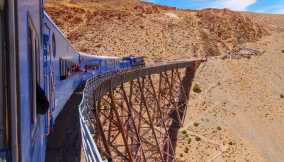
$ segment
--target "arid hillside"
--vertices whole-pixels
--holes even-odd
[[[221,55],[233,50],[238,50],[238,45],[242,43],[255,41],[270,33],[268,27],[259,24],[243,14],[226,10],[208,9],[199,11],[181,10],[177,10],[173,8],[154,5],[133,0],[123,1],[104,1],[100,0],[86,1],[73,1],[69,2],[63,1],[54,1],[48,0],[45,6],[47,11],[55,21],[59,25],[75,47],[80,51],[98,55],[107,55],[124,56],[132,54],[146,56],[147,61],[167,60],[185,58],[210,56]]]

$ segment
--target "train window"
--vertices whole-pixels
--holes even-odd
[[[38,83],[40,79],[40,73],[39,68],[40,64],[39,59],[39,42],[37,33],[32,21],[32,20],[29,16],[28,21],[28,35],[27,40],[28,50],[28,54],[29,74],[29,79],[30,101],[31,105],[30,109],[31,115],[31,121],[34,125],[36,123],[37,119],[36,106],[37,108],[36,97],[36,88]]]
[[[61,58],[59,58],[60,73],[60,80],[65,80],[67,77],[67,68],[66,61],[65,61]]]
[[[54,33],[52,36],[52,52],[54,57],[56,57],[56,41]]]

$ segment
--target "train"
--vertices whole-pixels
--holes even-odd
[[[123,57],[122,60],[125,61],[129,63],[131,67],[144,67],[145,65],[145,61],[143,56],[139,56],[131,55],[127,57]]]
[[[118,57],[98,56],[91,55],[77,51],[66,38],[62,32],[44,10],[44,0],[0,0],[0,106],[0,161],[17,162],[41,162],[45,161],[45,153],[47,141],[47,136],[51,133],[50,130],[52,128],[57,117],[76,88],[86,79],[109,72],[118,72],[135,68],[145,66],[144,57],[131,56],[122,58]],[[42,103],[41,100],[48,101],[48,109],[44,109],[41,105],[47,105]]]

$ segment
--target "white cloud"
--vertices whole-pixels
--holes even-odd
[[[256,0],[216,0],[214,3],[214,7],[217,8],[228,8],[232,10],[241,11],[246,11],[248,6],[255,4],[256,2]]]
[[[262,13],[266,13],[279,14],[284,14],[284,2],[280,2],[282,3],[277,3],[272,5],[268,5],[261,7],[259,7],[253,10],[253,11]]]
[[[278,9],[270,11],[270,13],[277,14],[284,14],[284,8],[282,9]]]
[[[284,14],[284,3],[283,2],[278,4],[277,4],[273,6],[268,7],[268,11],[269,9],[271,13],[280,14]]]

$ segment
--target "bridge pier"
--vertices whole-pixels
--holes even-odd
[[[184,95],[179,97],[180,101],[178,102],[182,104],[180,107],[179,111],[182,117],[182,123],[178,122],[177,121],[178,116],[177,115],[173,115],[174,121],[169,128],[170,138],[172,142],[173,148],[176,148],[178,131],[184,123],[185,118],[188,106],[187,108],[187,106],[190,93],[190,90],[192,86],[192,82],[194,78],[197,67],[198,69],[199,64],[194,63],[190,65],[192,66],[187,67],[185,73],[184,77],[182,79],[181,85],[182,84],[180,91],[184,91]],[[184,97],[185,95],[185,99]]]

